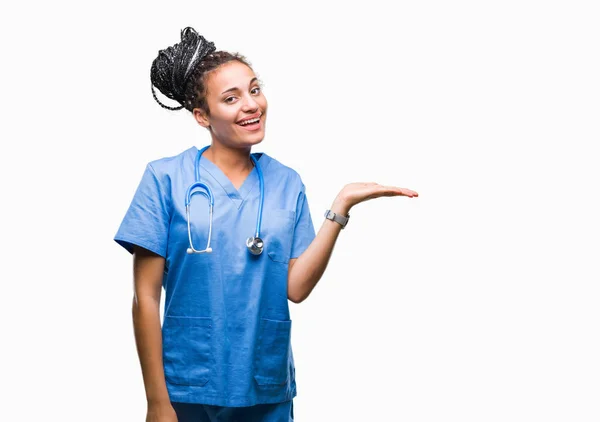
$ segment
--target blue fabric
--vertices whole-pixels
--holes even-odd
[[[264,153],[253,153],[263,172],[265,192],[261,236],[265,243],[263,254],[258,256],[250,255],[245,244],[246,238],[254,235],[260,197],[257,170],[253,169],[238,191],[221,170],[205,157],[200,158],[201,181],[209,185],[215,197],[211,245],[213,253],[187,255],[188,235],[184,202],[186,190],[194,181],[194,161],[198,149],[193,147],[176,156],[160,159],[148,164],[131,204],[115,237],[115,241],[132,253],[135,244],[166,258],[163,282],[166,296],[162,330],[164,370],[171,401],[233,407],[289,401],[296,395],[295,369],[291,344],[291,324],[287,296],[288,260],[299,257],[316,237],[304,185],[298,173]],[[208,200],[204,195],[194,194],[191,203],[191,224],[194,245],[204,248],[207,242],[209,221]]]
[[[273,404],[265,404],[248,407],[224,407],[198,404],[182,403],[173,402],[172,405],[177,415],[178,422],[294,422],[293,409],[293,402],[291,401]]]

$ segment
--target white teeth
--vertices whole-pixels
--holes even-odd
[[[257,118],[253,119],[241,122],[242,123],[238,123],[241,125],[245,125],[258,122],[260,119],[261,118]]]

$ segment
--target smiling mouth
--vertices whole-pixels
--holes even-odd
[[[260,119],[263,115],[263,113],[260,113],[259,116],[251,119],[246,119],[242,121],[237,123],[237,124],[241,126],[245,126],[257,123],[261,120]]]
[[[247,130],[256,130],[260,129],[263,123],[263,120],[264,114],[262,114],[258,117],[253,119],[249,119],[244,121],[241,123],[235,123],[239,126]]]

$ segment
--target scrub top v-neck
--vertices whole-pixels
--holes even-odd
[[[263,254],[255,256],[248,252],[244,240],[255,233],[260,194],[257,171],[254,167],[238,190],[212,161],[200,158],[200,180],[210,186],[215,198],[211,244],[213,253],[187,255],[186,250],[189,244],[185,208],[185,192],[194,181],[194,162],[198,149],[193,147],[176,156],[159,159],[148,164],[131,204],[115,237],[116,241],[130,252],[137,245],[165,257],[165,270],[163,285],[166,296],[162,329],[164,371],[171,401],[229,406],[249,406],[290,400],[296,395],[295,368],[291,346],[291,324],[287,296],[287,280],[289,260],[300,256],[316,236],[303,183],[298,173],[264,153],[253,153],[262,171],[264,180],[264,200],[261,236],[265,243]],[[194,245],[206,245],[209,218],[207,197],[197,194],[192,197],[191,226]]]
[[[203,172],[209,172],[213,179],[217,182],[227,195],[239,208],[243,201],[254,188],[258,189],[259,180],[256,168],[254,167],[241,185],[237,190],[231,181],[215,163],[202,156],[200,160],[200,175],[202,179]],[[261,161],[263,153],[259,153],[257,154],[253,154],[258,161]],[[267,159],[265,159],[261,167],[264,172]],[[198,152],[197,148],[193,146],[192,151]]]

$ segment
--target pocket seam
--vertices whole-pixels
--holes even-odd
[[[277,215],[284,218],[288,218],[294,220],[295,220],[295,217],[296,213],[294,210],[284,209],[276,208],[278,209],[272,209],[268,212],[274,214],[272,215]]]
[[[268,254],[269,257],[272,261],[285,264],[289,264],[289,257],[287,260],[286,258],[282,251],[281,254],[282,255],[275,254],[277,253],[273,251],[269,251]]]

